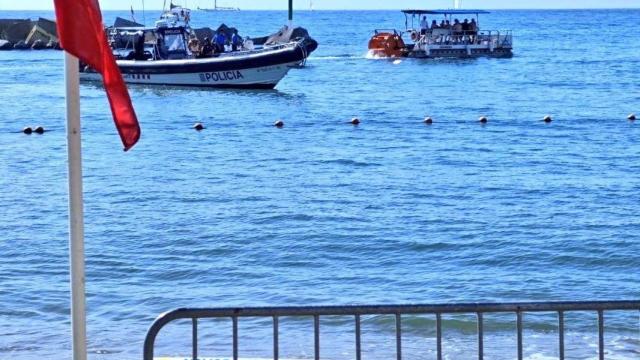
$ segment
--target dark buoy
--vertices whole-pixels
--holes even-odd
[[[349,122],[353,125],[356,126],[360,124],[362,122],[356,117],[355,117]]]
[[[481,116],[478,121],[482,124],[484,124],[488,123],[488,118],[485,116]]]
[[[21,131],[25,134],[30,135],[33,133],[33,129],[30,127],[26,127]]]
[[[551,123],[553,120],[551,116],[550,115],[546,115],[543,119],[544,122],[547,123]]]
[[[41,135],[42,134],[46,131],[45,130],[42,126],[37,126],[39,127],[36,127],[33,131],[36,133]]]
[[[277,120],[274,124],[275,127],[278,128],[283,128],[284,126],[284,122],[281,120]]]
[[[633,114],[631,114],[626,118],[630,121],[635,121],[637,119],[635,114],[631,113]]]
[[[201,123],[196,123],[195,125],[194,123],[193,129],[195,129],[197,131],[201,131],[205,129],[205,126]]]
[[[433,124],[433,120],[432,117],[427,117],[424,119],[424,123],[428,125],[432,125]]]

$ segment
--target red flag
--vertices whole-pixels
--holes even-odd
[[[63,49],[81,60],[102,75],[105,89],[108,97],[115,124],[126,151],[135,145],[140,136],[140,129],[137,119],[129,94],[110,47],[103,27],[100,8],[97,0],[54,0],[57,22],[58,36]]]

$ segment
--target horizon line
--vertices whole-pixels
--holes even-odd
[[[507,10],[523,11],[536,10],[538,11],[543,10],[640,10],[640,4],[636,7],[610,7],[560,8],[485,8],[461,9],[462,10],[485,10],[494,11],[498,10],[502,11]],[[318,12],[323,11],[400,11],[403,9],[379,8],[358,9],[322,8],[318,9],[298,8],[294,7],[294,11]],[[287,8],[270,9],[268,8],[245,8],[240,11],[287,11]],[[0,9],[0,12],[19,11],[54,11],[53,7],[48,9],[10,9],[4,10]],[[102,9],[102,11],[131,11],[130,7],[125,9]],[[148,8],[144,11],[161,11],[166,9],[158,8]],[[451,8],[441,8],[436,10],[454,10]],[[198,10],[199,6],[195,8],[188,8],[191,10]]]

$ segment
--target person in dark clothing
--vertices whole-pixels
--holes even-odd
[[[208,37],[204,37],[199,57],[205,58],[206,57],[211,57],[214,49],[210,40]]]
[[[146,60],[149,58],[144,54],[144,50],[145,38],[144,33],[140,32],[138,32],[134,37],[134,54],[133,58],[136,60]]]
[[[241,39],[238,35],[238,31],[236,30],[234,30],[231,40],[232,51],[238,51],[238,50],[242,44],[242,40]]]

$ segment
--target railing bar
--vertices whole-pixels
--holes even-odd
[[[315,360],[320,360],[320,326],[319,315],[314,315],[314,348]]]
[[[442,322],[441,313],[436,313],[436,327],[437,347],[437,360],[442,360]]]
[[[604,360],[605,359],[604,344],[604,314],[603,310],[598,310],[598,320],[599,342],[599,358],[600,360]]]
[[[232,317],[233,323],[233,330],[232,328],[233,336],[233,358],[234,360],[238,360],[238,319],[237,315]]]
[[[518,310],[517,315],[517,334],[518,360],[523,360],[524,356],[523,355],[523,331],[522,316],[522,312]]]
[[[401,314],[397,313],[395,317],[396,321],[396,350],[397,360],[402,360],[402,337],[401,318]]]
[[[192,356],[194,360],[197,360],[198,358],[198,318],[194,317],[193,319],[192,317]]]
[[[278,360],[279,358],[279,320],[278,316],[274,316],[273,319],[273,342],[274,350],[273,348],[274,356],[274,360]]]
[[[479,360],[483,360],[484,358],[484,341],[483,336],[484,331],[483,318],[483,313],[479,312],[477,314],[477,319],[478,341],[478,358]]]
[[[361,360],[361,318],[359,314],[355,314],[355,322],[356,352],[356,360]]]
[[[564,312],[559,310],[558,315],[559,339],[559,358],[560,360],[564,360],[565,358],[565,352],[564,331]]]

